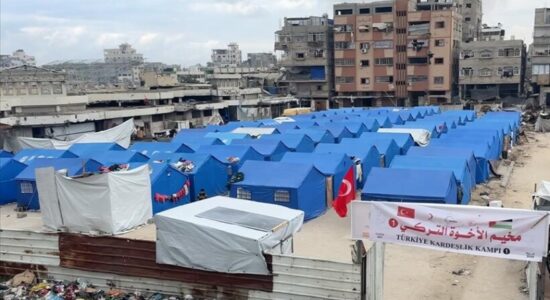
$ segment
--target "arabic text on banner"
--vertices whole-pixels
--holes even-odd
[[[531,261],[541,261],[547,252],[548,238],[548,212],[538,211],[481,207],[444,205],[378,202],[363,202],[357,201],[352,203],[352,234],[354,239],[368,238],[372,240],[467,254]]]

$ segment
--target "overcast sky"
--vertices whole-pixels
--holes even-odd
[[[210,49],[222,47],[233,41],[239,43],[244,55],[248,52],[272,52],[275,32],[285,16],[292,17],[328,14],[332,17],[332,4],[345,1],[323,0],[46,0],[0,0],[0,53],[7,54],[19,48],[36,57],[38,64],[44,64],[56,60],[81,59],[103,59],[103,48],[113,48],[123,42],[129,42],[150,61],[189,65],[209,61]],[[490,25],[503,24],[509,38],[512,34],[517,39],[523,39],[529,44],[532,40],[534,8],[547,6],[549,0],[484,0],[484,22]]]

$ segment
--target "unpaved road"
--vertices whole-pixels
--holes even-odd
[[[472,256],[393,245],[386,245],[384,292],[384,299],[409,300],[439,299],[444,300],[525,300],[529,297],[521,291],[525,286],[524,262]],[[530,134],[529,143],[517,147],[514,151],[516,162],[506,191],[499,186],[500,180],[494,180],[487,184],[478,186],[473,196],[473,204],[484,205],[479,196],[480,192],[486,191],[492,199],[502,200],[505,207],[520,208],[530,208],[534,184],[543,180],[550,180],[550,134]],[[322,217],[307,223],[304,228],[295,238],[295,255],[350,262],[351,258],[350,253],[350,220],[339,218],[331,211]],[[462,269],[466,271],[463,275],[453,275],[452,272]]]

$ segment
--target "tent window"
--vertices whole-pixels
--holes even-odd
[[[21,182],[20,186],[21,190],[21,193],[27,194],[31,194],[35,192],[34,191],[32,183],[28,182]]]
[[[251,200],[251,192],[246,190],[242,188],[237,188],[237,198],[240,199],[247,200]]]
[[[277,202],[290,202],[290,196],[288,191],[282,190],[276,190],[274,196],[274,201]]]

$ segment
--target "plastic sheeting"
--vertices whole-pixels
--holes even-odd
[[[67,177],[51,168],[38,169],[36,173],[37,177],[37,184],[44,227],[49,230],[66,230],[71,232],[117,234],[121,233],[146,223],[152,216],[151,185],[148,165],[133,170],[100,174],[78,178]]]
[[[537,185],[537,190],[535,194],[534,193],[535,196],[545,200],[548,201],[550,201],[550,181],[541,181],[541,183]]]
[[[114,142],[125,148],[129,147],[131,140],[131,136],[134,130],[134,123],[133,118],[117,126],[104,131],[84,134],[74,140],[68,141],[63,141],[51,139],[20,137],[11,138],[6,140],[4,146],[5,149],[13,151],[19,151],[22,149],[55,149],[66,150],[76,143],[107,143]]]
[[[276,205],[218,196],[162,212],[155,216],[155,223],[157,227],[156,258],[157,263],[227,273],[270,274],[263,253],[278,247],[281,243],[290,238],[302,227],[304,216],[303,212]],[[270,224],[270,226],[254,226],[253,219],[259,223]],[[219,210],[227,213],[221,215],[215,214]]]
[[[431,132],[425,129],[403,128],[381,128],[377,131],[380,133],[407,133],[411,135],[413,139],[416,144],[422,147],[428,146],[430,142],[431,136]]]

